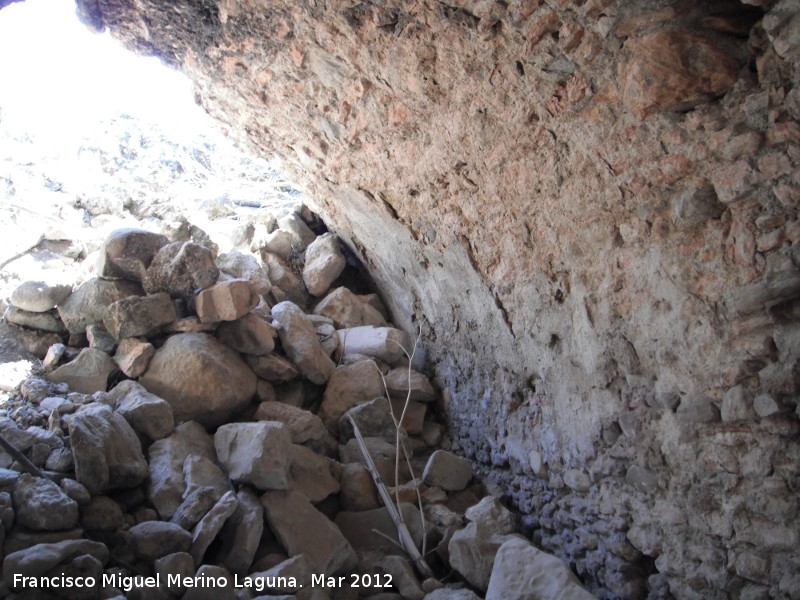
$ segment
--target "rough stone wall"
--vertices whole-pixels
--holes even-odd
[[[794,0],[631,1],[613,0],[413,1],[79,0],[84,19],[143,53],[156,54],[184,70],[197,82],[199,99],[209,112],[265,154],[278,153],[307,188],[318,209],[369,268],[398,321],[410,330],[421,327],[427,360],[434,364],[453,438],[465,454],[486,467],[526,514],[536,543],[568,560],[599,597],[759,598],[800,596],[798,392],[800,377],[800,88],[800,13]]]

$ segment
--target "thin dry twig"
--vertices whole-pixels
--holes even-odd
[[[37,477],[48,479],[55,481],[54,479],[43,472],[37,467],[20,451],[3,436],[0,433],[0,446],[10,455],[29,473]]]

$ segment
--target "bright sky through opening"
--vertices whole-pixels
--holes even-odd
[[[125,49],[108,34],[97,35],[78,20],[74,3],[68,0],[28,0],[0,9],[0,102],[5,126],[29,133],[42,142],[67,146],[101,119],[125,112],[172,130],[178,135],[206,125],[206,115],[194,104],[191,84],[185,76],[165,66],[157,59],[140,57]]]

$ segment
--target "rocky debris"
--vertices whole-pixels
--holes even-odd
[[[278,220],[278,226],[280,230],[290,233],[293,248],[299,252],[305,251],[307,247],[318,238],[297,213],[291,213],[279,219]]]
[[[36,313],[44,313],[53,309],[69,296],[72,291],[71,285],[57,284],[52,284],[42,281],[26,281],[15,288],[11,293],[9,299],[10,305],[20,310]]]
[[[47,479],[35,477],[23,472],[14,488],[13,497],[15,510],[14,517],[16,523],[35,531],[55,531],[71,529],[78,523],[78,504],[67,495],[58,485]]]
[[[305,262],[303,273],[303,280],[309,293],[317,297],[324,295],[329,289],[332,283],[337,279],[344,269],[346,261],[339,248],[340,240],[335,234],[327,233],[318,237],[306,247]]]
[[[206,323],[225,321],[235,321],[245,315],[258,304],[260,297],[255,291],[249,281],[242,279],[233,279],[220,282],[199,292],[195,299],[196,310],[201,322]]]
[[[299,307],[291,302],[286,301],[275,305],[272,309],[272,316],[276,323],[282,346],[288,357],[297,367],[302,375],[314,383],[321,384],[327,382],[335,366],[322,348],[313,326]]]
[[[238,502],[237,508],[224,525],[220,533],[221,545],[219,554],[222,558],[222,565],[234,573],[246,573],[252,564],[261,541],[264,528],[264,510],[257,496],[246,488],[242,488],[236,495]]]
[[[336,328],[340,329],[366,326],[385,327],[387,323],[381,313],[362,297],[355,294],[345,287],[338,287],[327,295],[318,303],[314,309],[315,314],[326,316],[332,319]]]
[[[117,341],[115,337],[109,333],[103,325],[93,324],[86,327],[86,337],[89,347],[104,352],[109,355],[114,354],[117,347]]]
[[[103,351],[92,348],[84,348],[75,359],[53,370],[48,376],[51,381],[67,384],[74,391],[85,394],[92,394],[99,391],[103,392],[107,390],[109,380],[118,370],[117,365],[111,357]]]
[[[275,382],[290,381],[296,378],[299,374],[299,370],[288,359],[276,354],[271,354],[264,356],[246,356],[246,362],[258,377],[270,382]]]
[[[363,355],[380,360],[390,365],[396,365],[400,359],[404,357],[406,352],[410,353],[412,348],[408,337],[403,331],[388,327],[362,326],[337,330],[341,352],[344,356],[351,355]]]
[[[261,421],[277,421],[282,423],[289,429],[292,443],[307,446],[315,452],[327,455],[333,455],[337,449],[336,441],[318,416],[307,410],[276,401],[268,401],[260,404],[253,415],[253,419]]]
[[[223,425],[218,428],[214,436],[214,444],[220,462],[234,481],[250,483],[260,490],[286,490],[288,486],[288,476],[292,458],[287,450],[291,444],[291,438],[287,428],[282,423],[267,421],[252,423],[234,423]]]
[[[266,296],[271,290],[272,285],[269,279],[268,274],[257,257],[250,254],[245,254],[236,250],[233,250],[227,253],[219,255],[216,260],[217,265],[221,271],[237,279],[243,279],[248,281],[256,293],[262,296]]]
[[[263,261],[268,270],[270,280],[273,285],[272,294],[277,302],[290,301],[295,303],[301,306],[305,305],[308,298],[308,294],[300,277],[292,271],[290,267],[286,262],[276,255],[268,252],[262,253]]]
[[[339,481],[332,472],[335,467],[332,461],[316,453],[312,450],[304,446],[292,445],[289,452],[291,463],[289,488],[300,493],[313,503],[318,504],[330,496],[339,492],[341,487]]]
[[[108,235],[99,250],[97,264],[95,270],[99,277],[107,279],[125,279],[141,283],[154,257],[159,250],[170,243],[169,239],[164,235],[140,229],[127,228],[115,230]]]
[[[135,379],[142,375],[146,369],[150,361],[155,354],[155,348],[151,343],[135,338],[126,338],[119,342],[113,358],[120,370],[128,377]]]
[[[196,525],[192,532],[192,541],[190,549],[190,553],[196,564],[200,564],[209,546],[221,530],[228,518],[232,516],[238,506],[238,499],[233,491],[227,491]]]
[[[50,572],[59,565],[68,564],[74,559],[81,556],[92,556],[103,564],[107,563],[109,559],[109,551],[103,543],[87,540],[65,540],[57,543],[43,543],[6,555],[3,565],[3,577],[6,582],[13,582],[13,575],[17,574],[27,577],[40,577]]]
[[[103,319],[103,323],[110,334],[117,340],[134,337],[148,337],[154,335],[164,326],[175,321],[177,317],[176,309],[168,293],[162,292],[145,296],[130,296],[114,302],[108,306]]]
[[[171,433],[174,427],[173,411],[171,405],[161,398],[150,393],[140,384],[132,380],[126,380],[114,387],[110,394],[116,401],[114,409],[125,418],[135,431],[153,440],[162,439]]]
[[[156,253],[143,278],[142,283],[145,291],[150,294],[160,292],[165,292],[175,298],[190,298],[196,292],[209,287],[215,283],[220,272],[215,263],[213,254],[205,247],[192,242],[174,242],[161,247]]]
[[[4,313],[4,319],[13,324],[32,329],[55,333],[64,333],[65,329],[63,323],[57,318],[57,313],[53,311],[43,312],[31,312],[23,310],[13,306],[9,306]]]
[[[239,357],[237,353],[206,333],[184,333],[170,336],[164,345],[158,349],[139,381],[147,390],[169,402],[173,409],[176,422],[194,420],[210,427],[224,423],[230,416],[247,405],[255,393],[256,376]]]
[[[160,521],[146,521],[129,528],[128,534],[132,551],[136,557],[144,561],[151,562],[171,554],[179,552],[188,552],[191,546],[192,540],[191,534],[179,526],[172,523]]]
[[[395,368],[386,373],[384,377],[385,382],[390,398],[404,400],[408,399],[415,402],[431,402],[435,400],[436,394],[428,378],[423,374],[412,369],[404,368]]]
[[[403,554],[402,550],[392,541],[396,539],[395,525],[385,507],[357,512],[342,511],[336,516],[335,523],[356,551],[360,554],[368,550],[379,551],[389,554]],[[401,503],[399,510],[417,547],[421,548],[424,535],[422,519],[418,508],[409,503]]]
[[[351,408],[380,396],[384,393],[384,389],[380,370],[373,360],[363,360],[353,364],[337,367],[332,373],[324,394],[323,399],[319,412],[320,417],[329,429],[336,431],[340,418]]]

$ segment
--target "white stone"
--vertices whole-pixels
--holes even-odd
[[[324,295],[329,289],[331,285],[342,272],[346,264],[346,260],[339,248],[340,242],[338,236],[331,233],[327,233],[318,237],[306,248],[305,261],[303,272],[303,280],[310,294],[318,297]]]
[[[408,337],[403,331],[388,327],[379,327],[364,326],[338,330],[340,350],[344,355],[364,355],[381,360],[391,365],[395,364],[411,350]]]

